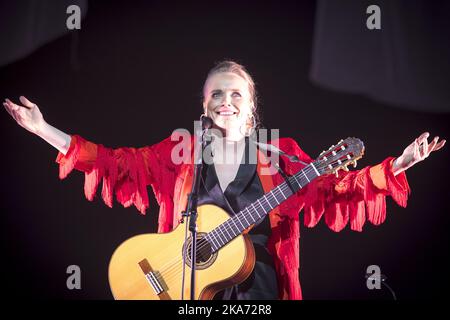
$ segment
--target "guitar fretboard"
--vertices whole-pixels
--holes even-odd
[[[272,210],[277,207],[296,192],[304,187],[311,181],[321,175],[314,162],[288,178],[289,184],[285,181],[236,214],[220,225],[208,233],[205,238],[210,244],[213,252],[217,251],[239,235],[252,225],[259,221]]]

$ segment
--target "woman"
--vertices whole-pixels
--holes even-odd
[[[304,224],[310,227],[315,226],[323,215],[328,227],[335,231],[341,231],[349,222],[351,229],[361,231],[366,218],[374,224],[383,223],[385,216],[385,196],[390,195],[400,206],[406,206],[409,188],[404,171],[443,147],[446,141],[436,137],[428,144],[429,133],[423,133],[409,145],[397,159],[389,157],[380,164],[355,171],[344,172],[338,177],[326,175],[315,180],[256,224],[248,233],[254,245],[256,256],[255,268],[250,276],[242,283],[218,293],[215,298],[226,299],[302,299],[298,275],[299,261],[299,211],[304,208]],[[112,207],[114,193],[119,202],[126,207],[134,204],[142,214],[148,207],[147,185],[151,185],[160,207],[158,232],[168,232],[179,224],[180,212],[184,209],[192,175],[192,165],[175,163],[171,156],[177,142],[168,138],[157,144],[140,148],[123,148],[111,149],[88,141],[77,135],[69,135],[46,123],[37,105],[20,96],[21,106],[7,99],[4,103],[6,109],[19,125],[44,139],[60,151],[56,160],[60,165],[60,179],[65,178],[73,168],[85,172],[85,193],[88,200],[93,200],[99,183],[103,178],[102,197],[108,206]],[[209,72],[203,88],[203,113],[212,118],[215,131],[211,145],[213,164],[205,164],[199,198],[199,204],[214,203],[232,214],[244,208],[283,180],[280,174],[275,174],[269,179],[258,171],[260,163],[247,163],[245,156],[250,153],[252,141],[249,137],[259,123],[256,91],[254,81],[244,67],[232,61],[225,61],[218,64]],[[304,153],[293,139],[281,138],[277,142],[280,149],[288,154],[295,155],[305,164],[313,160]],[[289,175],[296,172],[304,166],[300,163],[292,162],[282,155],[279,167]]]

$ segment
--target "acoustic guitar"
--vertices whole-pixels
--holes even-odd
[[[356,138],[347,138],[320,154],[317,159],[241,211],[232,216],[222,209],[214,205],[207,204],[198,207],[197,227],[198,227],[196,246],[195,299],[212,299],[217,292],[233,285],[243,282],[252,272],[255,262],[254,248],[248,236],[243,232],[264,216],[314,179],[325,174],[337,174],[340,169],[348,171],[347,165],[352,164],[356,167],[356,161],[363,156],[364,148],[362,141]],[[161,234],[144,234],[135,236],[122,243],[113,253],[109,267],[109,281],[111,290],[115,299],[138,299],[161,300],[170,299],[177,300],[190,299],[191,255],[192,239],[188,236],[185,243],[185,228],[179,226],[170,232]]]

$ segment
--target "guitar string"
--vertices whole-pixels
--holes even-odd
[[[180,267],[182,267],[182,261],[179,260],[181,259],[174,258],[178,261],[171,261],[174,262],[174,263],[164,271],[160,271],[161,276],[162,276],[165,281],[169,281],[173,280],[174,276],[178,276]],[[289,187],[285,183],[284,186],[284,191],[290,191]],[[283,191],[279,188],[283,185],[281,183],[279,186],[273,189],[280,189],[280,193],[281,192]],[[205,247],[204,245],[203,248]]]
[[[297,181],[299,180],[303,182],[304,178],[301,174],[304,173],[306,176],[305,172],[309,174],[309,173],[314,172],[314,173],[318,172],[318,169],[323,170],[323,167],[327,167],[328,166],[318,165],[316,161],[311,162],[313,163],[312,167],[309,165],[305,167],[301,170],[295,174],[289,177],[288,176],[289,180],[293,179],[300,185],[301,189],[307,185],[310,181],[307,176],[306,178],[308,181],[302,186],[303,185]],[[232,220],[233,218],[237,219],[239,223],[243,226],[241,216],[248,223],[247,219],[245,219],[245,214],[244,216],[243,211],[247,210],[250,214],[249,207],[253,205],[254,203],[258,203],[263,209],[264,210],[266,210],[260,201],[261,199],[276,189],[281,189],[279,188],[283,185],[281,183],[280,185],[276,187],[270,192],[269,192],[262,197],[257,200],[249,206],[240,211],[240,212],[233,217],[232,216]],[[212,231],[216,233],[221,240],[222,238],[219,232],[220,231],[225,238],[226,239],[227,238],[224,231],[229,235],[231,234],[227,231],[230,230],[234,231],[233,227],[229,228],[224,224],[227,223],[231,225],[232,224],[227,222],[231,220],[231,218],[209,232],[208,234],[212,234]],[[196,251],[199,252],[203,247],[210,245],[208,244],[214,245],[214,243],[211,243],[207,242]],[[223,244],[222,246],[218,240],[217,242],[217,238],[215,235],[216,241],[222,248]],[[254,205],[254,208],[255,212],[259,212],[258,211]],[[255,219],[250,226],[257,222],[256,221]],[[337,161],[331,161],[334,165]],[[269,204],[270,209],[269,212],[273,209]],[[283,193],[283,198],[287,199],[284,195]],[[313,178],[313,179],[317,177],[316,174]],[[232,237],[233,238],[239,235],[239,234]],[[292,183],[295,181],[288,181]],[[316,166],[313,166],[315,162]],[[199,242],[199,239],[196,241]],[[266,201],[268,201],[267,199],[266,197]],[[277,199],[276,197],[276,201],[278,201]],[[291,195],[287,196],[290,197]],[[351,159],[346,159],[349,160]],[[276,207],[278,206],[277,204]],[[243,231],[239,232],[240,233]]]
[[[162,267],[160,273],[162,277],[164,273],[164,277],[163,278],[167,279],[171,279],[173,277],[171,277],[173,272],[171,271],[175,271],[176,276],[178,274],[179,270],[173,268],[180,265],[180,259],[174,258],[176,259],[172,260],[172,265],[168,267],[163,268]],[[270,192],[280,192],[282,193],[284,198],[287,199],[284,194],[282,188],[287,192],[291,190],[290,189],[286,183],[283,183],[271,190],[273,191]],[[288,178],[291,180],[294,176],[300,175],[303,172],[308,171],[308,173],[312,172],[315,169],[312,169],[307,167],[292,176]],[[201,250],[210,245],[210,243],[206,243],[198,249],[197,252],[201,252]],[[259,203],[261,207],[265,210],[268,210],[260,203]],[[249,211],[247,206],[246,208],[241,211],[240,212],[240,213],[246,210]],[[317,166],[316,170],[317,169],[318,169],[322,170],[321,166]],[[222,247],[226,245],[227,243],[231,241],[230,239],[228,242],[223,245],[222,246]],[[260,202],[258,201],[263,198],[261,198],[254,202]],[[272,208],[266,213],[266,214],[272,210]],[[292,194],[291,193],[288,197],[292,196]],[[304,178],[298,177],[302,180]],[[278,196],[281,194],[279,193],[276,195]],[[304,187],[308,183],[305,183]],[[220,228],[223,224],[218,227]],[[239,217],[239,222],[241,218]],[[165,266],[169,265],[167,263]],[[279,189],[276,191],[274,190]],[[306,170],[309,169],[311,170]],[[294,181],[289,181],[292,182]],[[255,209],[257,212],[256,208]],[[221,248],[216,248],[219,249]],[[164,268],[165,270],[162,269]]]
[[[173,278],[172,276],[173,274],[178,275],[179,270],[182,265],[182,259],[181,259],[177,257],[168,263],[170,263],[170,265],[163,270],[162,268],[160,272],[160,273],[163,278],[164,279],[169,281]],[[209,243],[205,243],[205,244],[200,246],[197,250],[197,254],[205,253],[204,249],[208,247],[209,247]]]
[[[180,259],[175,258],[172,262],[174,263],[166,269],[168,270],[160,271],[161,277],[168,281],[173,280],[173,276],[178,276],[180,266],[182,267],[182,263],[180,264]],[[290,194],[287,198],[284,195],[282,188],[286,191],[291,191],[289,187],[286,183],[283,183],[271,190],[275,195],[275,190],[278,189],[282,193],[284,198],[286,199],[293,195],[294,194]],[[296,176],[305,171],[307,171],[308,167],[305,168],[289,178],[290,179]],[[197,251],[197,253],[207,246],[211,244],[209,243],[204,244],[206,245],[200,246],[200,247]],[[261,207],[265,210],[267,210],[264,206],[260,203]],[[249,206],[244,209],[240,211],[240,213],[247,209],[247,211]],[[321,169],[322,170],[321,166],[317,166],[316,170],[317,169]],[[265,214],[268,214],[272,209],[269,205],[270,210]],[[222,246],[222,247],[229,243],[231,240],[228,241],[228,242],[223,245]],[[314,168],[307,173],[309,173],[314,170],[315,172]],[[259,201],[262,197],[256,201],[254,202],[259,202]],[[302,187],[302,188],[307,185],[307,183]],[[218,227],[220,227],[224,224],[223,222],[223,224]],[[178,265],[178,268],[174,268],[177,267]],[[319,176],[314,177],[315,178]],[[294,181],[289,181],[292,182]],[[219,249],[221,248],[216,248]],[[164,272],[164,277],[163,275]]]
[[[292,176],[288,177],[288,180],[292,180],[292,177],[301,187],[300,189],[306,186],[310,182],[305,173],[305,177],[309,181],[302,186],[298,181],[296,177],[306,172],[309,173],[313,171],[317,172],[327,166],[319,165],[316,161],[312,162],[314,168],[310,168],[309,165],[304,168]],[[242,217],[246,220],[243,213],[246,209],[251,215],[249,208],[253,203],[245,208],[233,217],[229,219],[214,229],[207,234],[210,234],[217,229],[225,236],[225,234],[221,228],[224,227],[226,231],[229,235],[228,230],[226,225],[225,227],[225,223],[232,224],[228,223],[231,219],[236,218],[243,227],[241,216]],[[178,266],[180,261],[178,257],[167,263],[162,267],[160,269],[160,275],[165,274],[165,278],[170,277],[169,272],[170,274],[174,266]],[[286,198],[281,188],[284,188],[284,191],[288,191],[292,192],[289,187],[287,183],[282,183],[273,189],[267,194],[271,193],[278,203],[277,196],[281,195],[275,193],[280,192],[286,200],[288,198],[293,195],[291,194]],[[207,241],[197,249],[197,253],[201,253],[203,249],[212,245]],[[254,203],[259,203],[263,210],[267,210],[266,216],[273,208],[269,205],[270,210],[266,209],[260,202],[260,201],[264,196],[255,201]],[[225,243],[215,250],[216,251],[227,244],[239,235],[239,233]],[[338,161],[334,160],[329,163],[335,163]],[[254,205],[255,212],[259,212]],[[302,181],[303,177],[297,177]],[[254,224],[257,221],[255,220],[250,226]],[[316,167],[314,167],[314,163],[316,163]],[[231,226],[231,230],[235,231]],[[220,238],[220,234],[216,231],[219,236]],[[219,245],[221,244],[216,240]],[[344,160],[350,160],[349,158]],[[294,181],[288,181],[292,183]],[[279,203],[278,205],[275,207],[278,207]],[[258,216],[259,218],[259,213]],[[235,224],[237,227],[236,223]],[[239,227],[238,230],[239,232]]]
[[[264,206],[260,201],[263,197],[270,193],[278,199],[278,196],[282,195],[286,199],[292,196],[292,192],[289,187],[286,183],[282,183],[271,191],[262,197],[257,200],[253,203],[242,210],[237,214],[214,229],[207,234],[211,234],[214,230],[218,229],[225,236],[224,230],[229,234],[228,230],[230,230],[234,233],[233,227],[230,228],[224,224],[234,218],[238,220],[242,224],[242,220],[245,219],[243,212],[247,210],[250,214],[250,208],[254,203],[258,203],[265,211],[269,211],[263,215],[268,214],[272,209],[268,204]],[[163,278],[167,279],[171,277],[173,267],[180,265],[180,260],[178,257],[167,263],[160,269],[160,273]],[[300,181],[306,179],[303,177],[298,177],[294,178],[294,176],[300,175],[303,171],[306,174],[316,171],[314,169],[308,166],[294,175],[288,178],[291,180]],[[211,243],[207,241],[203,244],[197,249],[197,254],[208,253],[210,245],[214,245],[215,242]],[[230,242],[233,239],[231,239],[216,249],[216,251]],[[290,192],[287,198],[285,197],[286,192]],[[306,182],[301,188],[305,187],[309,182]],[[236,238],[240,234],[238,234],[232,238]],[[220,243],[217,239],[216,241],[220,246]],[[255,207],[254,212],[258,212]],[[257,222],[255,220],[251,225]],[[268,210],[265,206],[269,206]],[[220,236],[217,230],[216,233]],[[197,239],[198,244],[200,239]],[[316,175],[313,179],[317,177]],[[300,185],[302,184],[296,182]],[[293,181],[289,181],[292,183]]]
[[[180,265],[182,268],[182,263],[180,263],[180,259],[178,258],[174,258],[176,259],[172,260],[172,265],[168,267],[164,271],[160,271],[160,274],[163,279],[168,281],[173,280],[173,276],[178,276]],[[280,188],[283,188],[285,192],[291,191],[287,183],[283,183],[278,186],[274,188],[271,192],[274,192],[275,195],[275,189],[279,189],[285,199],[286,199],[293,195],[291,193],[287,198],[285,197],[282,189]],[[310,167],[308,166],[292,176],[288,178],[291,179],[295,176],[299,175],[303,172],[308,170],[306,169],[312,169],[307,167]],[[200,246],[200,247],[197,251],[197,253],[201,250],[207,246],[211,244],[209,243],[204,244],[206,245]],[[321,166],[317,166],[316,169],[318,169],[322,170]],[[226,242],[222,247],[229,243],[230,241]],[[246,208],[239,212],[242,212],[248,208],[247,206]],[[314,168],[307,173],[309,173],[314,170],[315,172]],[[271,209],[265,214],[267,214],[273,209]],[[261,204],[260,204],[263,209],[266,210]],[[261,198],[256,201],[254,202],[258,202]],[[307,183],[302,187],[303,188]],[[178,268],[174,268],[177,267],[178,265]],[[280,195],[279,192],[278,195]],[[292,182],[294,181],[289,181]],[[216,248],[219,249],[221,248]],[[164,272],[164,277],[163,275]]]

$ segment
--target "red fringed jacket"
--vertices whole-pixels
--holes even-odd
[[[390,195],[400,206],[405,207],[410,190],[404,172],[394,177],[392,170],[392,156],[378,165],[348,172],[341,171],[338,178],[333,175],[324,175],[314,180],[306,187],[283,203],[269,214],[272,232],[268,242],[268,248],[272,255],[277,274],[280,299],[303,299],[298,275],[299,263],[299,211],[304,208],[304,226],[314,227],[324,215],[326,225],[335,232],[339,232],[349,223],[352,230],[361,231],[366,219],[377,226],[385,221],[386,213],[385,196]],[[59,178],[64,179],[74,168],[85,173],[84,193],[88,200],[93,201],[100,180],[103,180],[102,197],[108,207],[113,207],[113,193],[119,203],[126,207],[133,205],[144,215],[149,204],[147,186],[151,185],[160,208],[158,232],[168,232],[178,225],[180,211],[184,210],[192,179],[193,166],[188,164],[174,164],[171,159],[171,153],[174,146],[179,143],[168,138],[156,144],[139,148],[122,148],[112,149],[88,141],[77,135],[73,135],[70,147],[66,155],[59,153],[56,160],[59,165]],[[288,154],[295,155],[301,160],[308,163],[312,162],[311,158],[301,150],[297,143],[291,138],[279,138],[277,146]],[[267,192],[284,181],[279,174],[271,175],[261,175],[260,171],[263,166],[259,153],[257,169],[264,191]],[[281,156],[280,165],[287,174],[292,175],[304,166],[299,163],[293,163]]]

